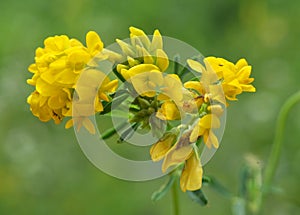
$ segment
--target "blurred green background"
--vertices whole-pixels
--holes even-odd
[[[35,49],[42,45],[45,38],[52,35],[66,34],[84,42],[85,34],[90,30],[98,31],[106,45],[113,43],[116,38],[128,38],[128,26],[136,26],[151,34],[156,27],[165,35],[185,41],[196,48],[206,56],[211,55],[223,57],[234,62],[244,56],[253,67],[254,84],[258,91],[254,94],[242,94],[239,101],[229,106],[226,129],[220,149],[213,158],[205,167],[205,173],[216,177],[233,192],[237,192],[238,187],[239,173],[246,154],[256,154],[258,163],[263,167],[269,154],[274,133],[274,126],[280,107],[290,94],[299,90],[300,68],[300,3],[296,1],[270,0],[260,0],[170,1],[153,0],[149,1],[132,0],[124,1],[82,0],[52,1],[29,0],[6,0],[0,2],[0,101],[1,142],[0,147],[0,215],[35,214],[68,214],[79,215],[86,214],[163,215],[171,213],[171,199],[170,194],[157,203],[152,203],[150,199],[151,193],[159,187],[164,179],[136,183],[119,180],[109,176],[95,168],[85,157],[77,143],[73,130],[65,130],[63,125],[56,126],[53,122],[42,123],[30,113],[26,98],[33,89],[25,81],[32,76],[26,69],[33,62]],[[300,160],[299,141],[300,119],[299,104],[289,115],[280,165],[275,178],[279,191],[268,198],[265,214],[300,214],[299,192]],[[182,214],[231,214],[231,202],[205,187],[210,205],[202,207],[193,202],[183,193],[180,196]]]

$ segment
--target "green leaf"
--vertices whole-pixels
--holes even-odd
[[[156,191],[152,194],[151,199],[153,201],[157,201],[159,200],[167,194],[167,193],[171,188],[175,180],[175,177],[177,177],[173,175],[171,176],[170,176],[168,181],[159,188],[160,189]]]
[[[208,200],[203,191],[201,190],[203,189],[198,189],[200,190],[192,191],[187,191],[187,193],[192,200],[201,205],[204,206],[208,204]]]

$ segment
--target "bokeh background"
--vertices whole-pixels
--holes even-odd
[[[33,89],[25,83],[31,75],[26,69],[33,61],[35,48],[42,45],[45,38],[52,35],[66,34],[84,42],[85,34],[90,30],[98,31],[106,45],[113,43],[116,38],[128,38],[128,26],[135,26],[143,29],[150,35],[156,27],[165,35],[185,41],[199,50],[206,56],[211,55],[223,57],[234,62],[244,56],[253,67],[253,74],[258,93],[240,95],[239,101],[229,106],[226,129],[220,149],[213,158],[205,167],[205,173],[214,176],[233,192],[238,192],[239,174],[246,154],[255,154],[258,164],[264,167],[272,144],[276,119],[281,106],[288,97],[299,89],[300,69],[300,3],[296,1],[270,0],[219,0],[209,1],[189,0],[185,1],[159,0],[146,1],[134,0],[123,1],[85,0],[54,0],[50,1],[32,0],[6,0],[0,2],[0,127],[0,214],[7,215],[86,214],[163,215],[171,213],[171,198],[169,194],[160,201],[155,203],[150,200],[151,193],[160,186],[164,179],[137,183],[124,181],[110,177],[93,166],[83,154],[76,140],[73,130],[65,130],[63,125],[56,126],[53,122],[42,123],[30,113],[26,98]],[[299,140],[300,120],[299,104],[290,113],[285,132],[285,140],[279,167],[275,179],[277,192],[268,197],[265,214],[300,214],[299,190],[300,171],[298,166],[300,162]],[[209,206],[202,207],[193,202],[184,194],[180,194],[181,210],[182,214],[231,214],[231,202],[210,189],[205,188],[209,201]]]

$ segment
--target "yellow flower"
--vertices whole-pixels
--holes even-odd
[[[204,59],[205,67],[200,63],[196,61],[192,60],[187,60],[188,65],[194,70],[197,72],[201,73],[201,77],[200,81],[189,81],[184,84],[185,88],[192,90],[192,93],[196,93],[195,98],[200,97],[198,96],[202,97],[204,102],[207,103],[207,102],[216,101],[225,104],[225,100],[222,86],[220,85],[220,81],[219,77],[221,73],[217,71],[213,70],[212,66],[210,65],[206,59]],[[199,100],[198,103],[200,102]]]
[[[219,146],[219,142],[217,138],[212,129],[221,127],[220,126],[220,121],[216,114],[208,114],[200,118],[200,119],[192,131],[191,135],[190,136],[190,142],[196,142],[198,138],[198,137],[203,136],[203,140],[205,144],[206,144],[208,148],[211,148],[211,146],[214,146],[214,148],[218,148]]]
[[[100,58],[101,54],[103,59],[107,59],[111,53],[102,54],[103,48],[103,43],[96,32],[91,31],[86,34],[86,47],[76,39],[70,39],[65,35],[50,37],[44,40],[44,48],[39,47],[36,51],[35,63],[29,66],[29,71],[33,73],[33,77],[26,82],[29,84],[35,86],[36,90],[28,97],[27,101],[30,105],[33,114],[43,121],[48,121],[52,118],[56,123],[60,123],[65,116],[72,117],[72,109],[73,93],[76,87],[76,84],[83,71],[94,57]],[[113,81],[111,84],[108,78],[104,78],[105,75],[98,72],[99,78],[105,79],[105,84],[99,88],[98,96],[95,101],[95,111],[89,115],[103,110],[101,100],[108,100],[106,94],[115,91],[117,82]],[[97,80],[96,76],[89,79],[89,89],[93,80]],[[83,125],[88,125],[85,119]],[[92,89],[97,90],[97,86]],[[66,127],[70,126],[69,122]],[[82,115],[87,115],[86,113]]]
[[[181,174],[180,181],[180,186],[182,191],[185,192],[188,190],[190,191],[194,191],[200,189],[202,186],[202,182],[203,170],[199,159],[196,153],[194,151],[188,160],[186,160],[184,168]]]
[[[255,80],[249,77],[251,73],[251,66],[249,66],[245,59],[241,59],[235,64],[232,63],[222,58],[208,57],[204,59],[205,68],[201,63],[191,60],[187,61],[189,66],[194,70],[202,74],[201,79],[202,87],[199,91],[199,87],[196,89],[194,84],[192,88],[197,90],[200,93],[208,93],[212,94],[209,98],[217,100],[224,103],[222,97],[222,93],[217,87],[219,81],[225,94],[226,99],[231,100],[237,100],[236,96],[244,92],[255,92],[255,88],[250,84]],[[186,84],[191,86],[191,83]]]
[[[237,100],[236,96],[242,93],[243,92],[254,92],[256,91],[255,87],[251,84],[254,80],[254,78],[250,78],[251,72],[251,65],[250,67],[245,59],[241,59],[235,64],[232,63],[224,59],[220,58],[213,57],[209,57],[205,59],[207,60],[207,61],[217,73],[220,77],[218,78],[222,79],[222,85],[225,95],[228,100]]]

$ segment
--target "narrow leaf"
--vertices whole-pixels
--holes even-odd
[[[103,133],[101,136],[102,139],[107,139],[114,135],[118,130],[123,128],[126,124],[129,124],[126,122],[123,123],[115,127],[113,127],[109,129],[104,132]]]

